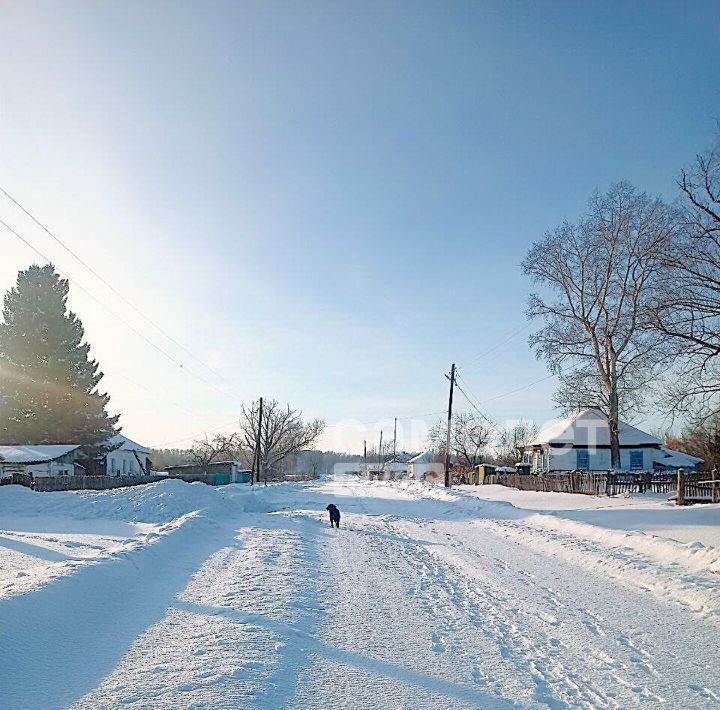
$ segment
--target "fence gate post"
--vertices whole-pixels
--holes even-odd
[[[718,495],[718,471],[717,466],[713,467],[711,475],[712,479],[712,503],[716,503],[719,502]]]
[[[677,472],[677,486],[676,505],[681,506],[685,506],[685,476],[684,469],[679,468]]]

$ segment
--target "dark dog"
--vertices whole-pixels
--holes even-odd
[[[340,522],[340,512],[338,508],[333,504],[329,504],[326,509],[329,513],[331,527],[339,528]]]

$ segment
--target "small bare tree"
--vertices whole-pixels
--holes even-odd
[[[453,418],[451,434],[451,454],[458,462],[471,468],[481,463],[486,448],[490,442],[494,429],[491,422],[472,413],[458,413]],[[446,445],[447,422],[441,419],[436,422],[430,429],[427,436],[427,447],[440,456],[444,456]]]
[[[302,420],[302,411],[293,409],[288,405],[283,407],[275,400],[265,400],[263,406],[262,427],[259,421],[259,402],[254,402],[249,406],[242,406],[239,435],[243,448],[251,452],[256,452],[256,442],[259,442],[259,453],[261,466],[264,471],[273,471],[287,457],[304,449],[311,448],[324,432],[325,424],[321,418],[306,422]]]
[[[217,434],[211,438],[206,435],[201,439],[195,441],[190,452],[190,457],[194,464],[205,466],[216,461],[236,457],[239,451],[241,440],[239,434],[233,433],[227,435],[221,434]]]
[[[520,420],[512,426],[508,427],[500,432],[498,439],[498,460],[502,465],[513,466],[522,459],[525,449],[529,443],[538,432],[538,427],[534,421],[524,420]]]
[[[565,222],[532,246],[523,263],[524,272],[545,291],[530,297],[528,316],[544,320],[543,328],[530,339],[537,356],[546,360],[552,372],[560,375],[562,383],[560,403],[566,411],[589,404],[601,407],[606,414],[610,433],[612,467],[620,466],[619,431],[619,413],[623,407],[637,406],[666,354],[664,338],[652,328],[654,316],[654,288],[666,269],[665,255],[677,228],[676,215],[659,199],[652,199],[624,182],[612,186],[606,194],[596,194],[590,199],[587,212],[576,224]]]
[[[670,407],[681,411],[711,416],[720,412],[720,301],[720,128],[715,144],[711,149],[698,156],[690,169],[682,171],[678,183],[683,197],[682,232],[669,256],[670,271],[658,294],[657,324],[661,332],[677,341],[682,347],[682,371],[671,387]]]

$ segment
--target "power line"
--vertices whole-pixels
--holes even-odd
[[[347,426],[354,424],[369,425],[377,424],[385,419],[391,420],[394,417],[379,417],[371,420],[363,421],[356,421],[352,420],[347,422],[341,422],[334,424],[328,425],[324,428],[328,429]],[[418,414],[401,417],[397,417],[397,421],[404,421],[412,419],[421,419],[425,417],[441,415],[445,413],[445,410],[444,410],[420,414]]]
[[[140,331],[97,298],[86,288],[73,279],[70,278],[67,273],[56,267],[60,274],[105,310],[139,337],[186,373],[202,382],[215,390],[219,393],[232,398],[239,402],[242,401],[234,395],[219,388],[213,383],[185,367],[182,362],[178,360],[161,347],[149,339]],[[48,257],[18,232],[0,218],[0,224],[19,239],[34,252],[49,264],[53,263]]]
[[[475,404],[461,386],[456,382],[455,385],[471,406],[485,421],[487,425],[497,433],[500,433],[501,431],[497,424]]]
[[[143,384],[136,381],[124,374],[116,372],[110,374],[113,377],[119,377],[154,396],[161,396],[164,403],[175,407],[175,408],[200,419],[205,417],[179,403],[169,400],[162,394],[150,388]]]
[[[524,325],[512,332],[506,337],[495,343],[490,347],[469,360],[467,364],[473,365],[482,360],[488,355],[491,354],[516,337],[531,326],[531,321],[527,321]]]
[[[175,444],[197,439],[201,435],[218,431],[238,422],[238,418],[236,416],[233,420],[212,428],[203,430],[194,434],[181,438],[159,444],[153,448],[160,449]]]
[[[556,376],[552,373],[521,387],[514,389],[496,396],[494,396],[484,400],[482,403],[486,403],[491,401],[495,401],[506,397],[513,394],[526,390],[535,385],[548,380]]]
[[[101,275],[72,249],[1,186],[0,191],[15,205],[67,252],[89,271],[119,298],[150,324],[167,339],[182,350],[216,376],[231,386],[235,385],[205,362],[172,336],[142,310],[133,303],[110,282]]]

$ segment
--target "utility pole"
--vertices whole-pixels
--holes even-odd
[[[446,446],[445,459],[444,484],[446,488],[450,488],[450,451],[451,437],[452,415],[453,393],[455,381],[455,364],[453,363],[451,367],[451,373],[449,377],[450,384],[447,425]]]
[[[396,460],[396,452],[397,430],[397,417],[395,417],[394,420],[394,428],[393,449],[393,462],[396,463],[395,458]]]
[[[378,451],[378,470],[381,471],[384,469],[384,465],[381,466],[382,448],[383,431],[381,429],[380,436],[380,441]]]
[[[258,456],[257,459],[257,481],[259,484],[262,467],[262,431],[263,409],[263,398],[260,396],[259,405],[258,430],[257,445]]]
[[[364,442],[364,452],[363,456],[364,462],[364,472],[365,478],[369,479],[369,475],[367,463],[367,443],[365,439]]]

